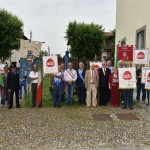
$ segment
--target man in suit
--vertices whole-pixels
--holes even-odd
[[[77,81],[76,81],[78,93],[78,97],[79,103],[80,105],[85,104],[85,71],[83,62],[80,62],[79,65],[79,69],[77,71]]]
[[[11,70],[8,74],[7,79],[7,86],[8,90],[10,93],[10,100],[8,109],[11,109],[13,106],[13,96],[15,92],[16,102],[16,106],[17,108],[21,108],[19,102],[19,74],[16,69],[16,66],[15,65],[11,65]]]
[[[106,65],[107,65],[105,61],[103,61],[102,64],[102,68],[101,68],[97,71],[99,71],[99,90],[100,98],[99,105],[102,106],[107,106],[107,102],[109,101],[110,97],[109,93],[108,95],[109,91],[108,83],[109,81],[109,75],[111,74],[111,70],[107,68],[106,69]]]
[[[89,67],[91,67],[91,69],[87,71],[86,70],[85,77],[85,87],[87,91],[87,97],[86,99],[87,107],[90,107],[91,105],[91,99],[92,101],[92,104],[95,108],[97,105],[97,101],[96,97],[97,93],[97,89],[99,81],[99,77],[98,72],[99,71],[95,70],[95,64],[93,64]],[[92,99],[91,98],[91,92],[92,94]]]

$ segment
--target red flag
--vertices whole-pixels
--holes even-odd
[[[39,65],[38,75],[39,79],[38,77],[38,84],[36,98],[36,107],[39,107],[40,103],[41,105],[42,99],[42,86],[43,82],[42,78],[41,69]]]
[[[129,46],[128,45],[124,46],[119,46],[121,47],[117,46],[118,54],[118,60],[129,61],[133,61],[133,46]]]

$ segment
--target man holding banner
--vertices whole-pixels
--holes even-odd
[[[38,70],[37,72],[38,67],[35,63],[33,66],[33,71],[30,72],[29,77],[31,81],[32,85],[31,84],[32,92],[32,107],[36,107],[36,96],[37,92],[38,78]]]
[[[68,64],[68,68],[69,69],[65,70],[64,75],[64,79],[66,83],[66,105],[70,105],[68,104],[72,105],[73,103],[73,94],[75,83],[75,82],[77,79],[77,74],[75,70],[73,69],[73,65],[70,61]]]

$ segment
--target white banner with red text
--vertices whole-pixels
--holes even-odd
[[[58,71],[58,57],[56,56],[44,56],[43,59],[43,73],[46,74],[51,74],[59,72]]]
[[[134,67],[132,68],[119,68],[119,89],[135,89],[136,87],[136,68]]]

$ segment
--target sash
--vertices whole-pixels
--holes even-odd
[[[79,70],[78,68],[78,72],[80,77],[83,81],[84,83],[84,79],[80,71]]]
[[[67,69],[68,74],[72,77],[73,80],[75,78],[73,73]]]

